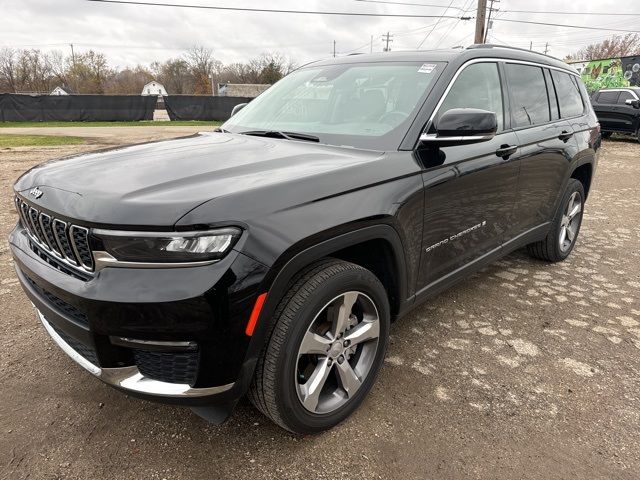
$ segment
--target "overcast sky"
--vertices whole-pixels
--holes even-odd
[[[106,53],[111,66],[129,66],[179,56],[189,46],[202,45],[213,49],[215,57],[225,63],[245,60],[266,51],[277,51],[293,58],[299,64],[330,56],[335,39],[338,54],[369,51],[373,35],[373,51],[382,51],[382,34],[388,31],[393,35],[392,50],[414,50],[423,41],[421,49],[448,48],[472,44],[475,20],[461,21],[453,19],[373,17],[354,17],[221,11],[168,7],[95,3],[83,0],[1,0],[2,24],[0,31],[0,45],[21,48],[59,49],[69,54],[71,42],[77,52],[92,49]],[[527,48],[532,41],[534,50],[543,51],[547,41],[550,54],[561,57],[587,44],[601,40],[615,33],[607,30],[583,30],[511,23],[499,20],[512,19],[613,28],[640,31],[640,1],[586,0],[563,2],[552,0],[502,0],[494,6],[500,9],[489,35],[489,41]],[[385,14],[461,15],[465,8],[469,9],[466,15],[475,16],[475,0],[388,0],[409,3],[425,3],[445,6],[451,4],[451,8],[367,3],[354,0],[277,0],[269,2],[257,0],[167,0],[167,3],[183,3],[240,7],[380,13]],[[603,16],[515,13],[508,10],[595,12],[637,12],[637,16]]]

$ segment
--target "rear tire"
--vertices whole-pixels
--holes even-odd
[[[338,260],[327,260],[310,267],[299,275],[276,309],[273,331],[258,362],[248,397],[255,407],[280,426],[296,434],[313,434],[332,428],[345,419],[358,408],[371,388],[383,361],[388,339],[390,312],[386,290],[376,276],[358,265]]]
[[[573,249],[577,240],[582,220],[585,194],[583,186],[581,182],[573,178],[570,179],[559,207],[553,220],[549,231],[545,239],[528,245],[527,248],[529,254],[534,257],[543,260],[551,262],[558,262],[567,258]]]

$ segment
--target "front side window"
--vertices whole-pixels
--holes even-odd
[[[434,79],[440,74],[446,64],[439,62],[381,62],[369,63],[337,64],[304,68],[290,74],[254,100],[225,123],[221,128],[236,133],[246,133],[258,131],[271,131],[303,133],[317,137],[320,143],[384,150],[397,149],[424,100]]]
[[[630,92],[626,91],[621,91],[617,103],[622,105],[626,105],[626,100],[635,100],[636,98]]]
[[[541,124],[550,121],[550,105],[542,68],[533,66],[518,64],[505,64],[506,72],[511,95],[512,103],[511,108],[515,128]],[[562,96],[559,91],[558,97]]]
[[[498,131],[504,130],[504,114],[501,84],[497,63],[475,63],[465,68],[456,79],[440,108],[438,112],[438,117],[450,109],[459,108],[475,108],[490,111],[496,113],[498,124]]]
[[[584,107],[578,86],[572,79],[570,75],[553,69],[551,73],[552,74],[553,80],[558,96],[561,117],[566,118],[581,115],[584,111]]]

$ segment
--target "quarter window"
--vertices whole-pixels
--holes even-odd
[[[584,112],[584,107],[580,93],[577,84],[572,80],[570,75],[568,74],[553,70],[552,75],[558,96],[561,117],[564,118],[580,115]]]
[[[515,127],[529,126],[544,123],[550,121],[550,106],[542,68],[527,65],[515,64],[507,64],[506,67],[507,76],[512,100],[512,111]]]
[[[476,63],[465,68],[456,79],[445,100],[439,110],[439,116],[451,109],[458,108],[473,108],[487,110],[495,113],[497,117],[498,131],[503,130],[504,120],[502,92],[497,63]]]

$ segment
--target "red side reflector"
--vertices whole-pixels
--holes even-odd
[[[246,326],[245,333],[248,336],[252,336],[264,303],[267,297],[267,293],[262,293],[257,298],[248,322]]]

